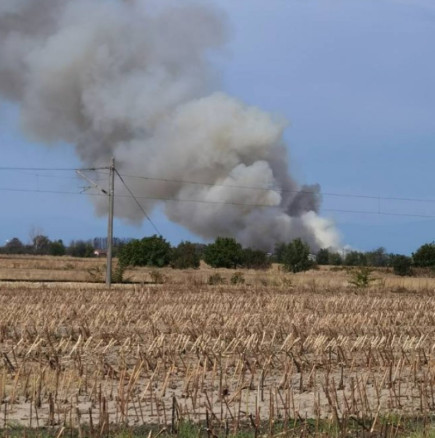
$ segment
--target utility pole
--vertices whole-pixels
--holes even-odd
[[[112,160],[110,168],[109,187],[109,205],[108,222],[107,245],[107,260],[106,264],[107,268],[106,273],[106,284],[110,289],[112,278],[112,257],[113,235],[113,227],[114,205],[114,188],[115,166],[115,160],[112,156]]]

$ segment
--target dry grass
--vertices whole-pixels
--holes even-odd
[[[375,424],[383,413],[422,414],[435,410],[435,314],[434,285],[431,279],[398,279],[387,273],[377,274],[378,281],[369,289],[359,290],[348,286],[349,274],[344,271],[319,270],[297,275],[284,274],[275,267],[267,272],[245,271],[246,284],[234,286],[228,283],[233,271],[219,271],[228,284],[208,287],[207,278],[214,271],[204,267],[197,271],[163,270],[165,285],[122,285],[106,290],[102,284],[46,283],[0,283],[0,427],[13,422],[28,426],[87,423],[101,431],[110,423],[154,423],[167,424],[180,419],[198,421],[208,416],[210,421],[229,424],[233,431],[242,423],[294,418],[367,417]],[[55,271],[68,272],[64,264],[76,262],[76,266],[105,262],[46,258]],[[139,281],[149,281],[149,269],[138,269],[128,273]],[[29,271],[42,272],[41,259],[37,258]],[[19,263],[20,258],[11,258],[7,263]]]
[[[82,282],[89,283],[104,282],[106,262],[104,258],[88,258],[37,256],[20,256],[0,255],[0,281],[65,282]],[[353,268],[337,267],[323,267],[295,275],[287,273],[281,271],[279,265],[273,265],[269,270],[243,270],[243,275],[248,285],[270,287],[295,287],[309,290],[345,288],[349,286],[350,272]],[[235,271],[224,269],[213,269],[202,263],[200,270],[176,270],[169,268],[158,269],[165,284],[188,284],[197,285],[206,284],[211,275],[219,272],[226,284],[230,284],[230,280]],[[435,278],[427,277],[400,277],[392,274],[391,270],[385,269],[379,269],[374,272],[375,281],[374,286],[384,288],[398,292],[403,289],[416,291],[435,290]],[[126,271],[125,278],[132,282],[142,284],[153,283],[153,277],[152,273],[156,269],[138,267]]]
[[[97,258],[85,258],[65,257],[14,255],[0,255],[0,280],[23,281],[73,281],[77,282],[88,281],[102,280],[105,267],[105,260]]]

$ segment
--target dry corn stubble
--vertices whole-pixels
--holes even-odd
[[[374,424],[383,413],[422,414],[435,408],[435,360],[434,356],[435,304],[432,291],[392,293],[387,287],[373,287],[361,293],[345,287],[326,290],[309,279],[308,284],[261,286],[257,284],[208,286],[202,283],[117,287],[107,290],[79,285],[0,286],[0,399],[2,406],[1,425],[16,423],[28,426],[90,424],[101,429],[112,423],[150,423],[169,424],[180,419],[191,420],[227,421],[236,430],[242,422],[272,419],[343,417],[372,417]]]

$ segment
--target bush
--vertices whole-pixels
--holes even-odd
[[[112,272],[112,283],[122,283],[130,281],[130,279],[129,278],[125,278],[125,273],[126,267],[124,266],[120,263],[118,263],[115,268]]]
[[[144,238],[140,240],[133,240],[123,246],[119,253],[119,261],[122,266],[146,266],[163,267],[169,264],[171,256],[171,246],[162,236],[153,235],[153,236]]]
[[[209,276],[208,280],[208,284],[211,285],[217,285],[224,284],[225,282],[224,278],[218,273],[217,273]]]
[[[358,269],[354,271],[351,272],[351,278],[348,282],[358,288],[365,288],[369,286],[371,282],[375,281],[376,280],[372,277],[372,273],[373,271],[369,267],[363,266]]]
[[[412,254],[413,264],[418,267],[435,267],[435,243],[431,243],[429,244],[425,244],[420,247],[416,252]]]
[[[241,272],[236,272],[231,276],[230,280],[231,284],[235,285],[239,284],[243,284],[245,283],[245,279],[243,273]]]
[[[311,269],[315,265],[310,259],[310,249],[308,245],[298,238],[287,244],[283,252],[282,257],[283,262],[285,270],[295,273]]]
[[[265,269],[269,268],[271,264],[270,260],[268,256],[264,251],[258,250],[254,250],[250,248],[242,249],[242,267],[249,269]]]
[[[402,276],[408,276],[412,275],[412,260],[411,258],[404,255],[397,255],[393,257],[392,265],[394,274]]]
[[[95,283],[99,283],[104,282],[106,271],[105,272],[106,267],[104,266],[94,266],[87,268],[88,280],[89,281]]]
[[[241,245],[237,243],[235,239],[218,237],[213,244],[208,245],[204,253],[204,261],[210,266],[216,268],[235,268],[242,264],[243,257],[243,253]]]
[[[181,242],[177,247],[172,250],[171,259],[170,263],[171,267],[176,269],[199,268],[200,264],[200,259],[199,255],[197,251],[197,247],[195,244],[188,242]]]
[[[151,270],[149,274],[151,278],[151,281],[155,284],[164,284],[166,280],[166,278],[162,273],[157,270]]]

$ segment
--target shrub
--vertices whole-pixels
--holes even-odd
[[[215,268],[235,268],[242,263],[243,258],[242,255],[243,253],[241,245],[232,238],[228,238],[218,237],[213,244],[208,245],[204,253],[204,259],[207,264]]]
[[[172,250],[170,266],[173,268],[178,269],[199,268],[200,264],[200,258],[195,244],[188,242],[181,242],[177,247]]]
[[[224,278],[218,273],[217,273],[210,275],[208,279],[208,284],[211,285],[217,285],[224,284],[225,282]]]
[[[161,267],[166,266],[170,263],[171,249],[170,245],[162,236],[153,235],[153,236],[144,238],[140,240],[133,240],[123,246],[119,253],[119,261],[124,267],[129,266],[150,266]]]
[[[243,273],[238,271],[233,274],[230,279],[231,284],[235,285],[239,284],[243,284],[245,283],[245,279]]]
[[[159,271],[157,270],[153,270],[149,272],[150,278],[151,276],[151,281],[155,284],[164,284],[166,280],[165,276]]]
[[[291,288],[293,286],[293,282],[291,278],[285,276],[281,278],[281,285],[282,287]]]
[[[287,244],[283,252],[282,257],[283,262],[285,270],[295,273],[303,271],[308,270],[313,267],[314,263],[310,259],[310,249],[308,245],[298,238]]]
[[[104,282],[105,276],[106,270],[105,272],[106,267],[104,266],[95,266],[87,268],[88,279],[90,282],[97,283]]]
[[[412,260],[411,258],[404,255],[397,255],[393,257],[392,265],[394,274],[402,276],[408,276],[412,275]]]
[[[372,273],[373,271],[369,267],[363,266],[354,271],[351,271],[351,278],[348,282],[358,288],[365,288],[369,286],[371,282],[375,281],[376,280],[372,277]]]
[[[125,274],[126,267],[124,266],[120,263],[118,263],[112,273],[112,282],[115,283],[122,283],[127,282],[131,279],[125,278],[124,274]]]

